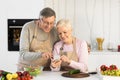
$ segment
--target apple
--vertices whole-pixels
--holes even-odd
[[[105,71],[109,69],[106,65],[101,65],[100,68],[101,71]]]
[[[117,66],[112,64],[112,65],[109,66],[109,69],[112,70],[117,70],[118,69]]]

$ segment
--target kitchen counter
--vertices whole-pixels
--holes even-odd
[[[114,64],[118,66],[120,69],[120,61],[119,63],[120,59],[120,52],[115,52],[103,51],[99,52],[101,51],[94,51],[96,52],[92,52],[89,54],[88,65],[89,71],[95,71],[96,69],[97,68],[98,68],[103,64],[107,65]],[[19,55],[19,53],[17,52],[8,52],[10,53],[1,54],[0,57],[1,61],[0,59],[0,69],[5,70],[10,72],[14,72],[13,73],[17,71],[17,63]],[[91,75],[90,77],[82,78],[75,78],[77,79],[73,78],[69,78],[63,77],[61,76],[62,72],[51,72],[43,71],[43,73],[39,75],[40,76],[34,78],[33,80],[41,80],[39,79],[46,80],[102,80],[100,79],[99,79],[97,75]],[[107,80],[109,80],[108,78]],[[11,56],[8,56],[9,55]]]
[[[46,80],[101,80],[99,76],[97,75],[99,74],[90,75],[89,77],[81,78],[70,78],[61,76],[61,74],[64,72],[57,72],[47,71],[43,71],[41,74],[36,77],[34,77],[34,80],[41,80],[39,79]]]

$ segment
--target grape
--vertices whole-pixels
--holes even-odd
[[[120,76],[120,70],[116,70],[116,71],[115,75],[118,76]]]
[[[109,66],[109,67],[105,65],[101,65],[100,67],[100,71],[102,75],[115,76],[120,76],[120,69],[117,69],[119,68],[115,65],[113,64]]]
[[[101,71],[102,76],[103,75],[116,76],[120,76],[120,69],[116,69],[118,70],[111,70]]]

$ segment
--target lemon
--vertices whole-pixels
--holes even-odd
[[[9,74],[9,72],[6,76],[7,80],[12,80],[12,74]]]
[[[12,78],[17,78],[18,76],[18,74],[17,73],[13,73],[12,76]]]

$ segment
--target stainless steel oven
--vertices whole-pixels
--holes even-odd
[[[32,21],[34,19],[8,19],[7,23],[8,21],[8,51],[19,51],[19,43],[21,30],[23,26],[26,22]]]

